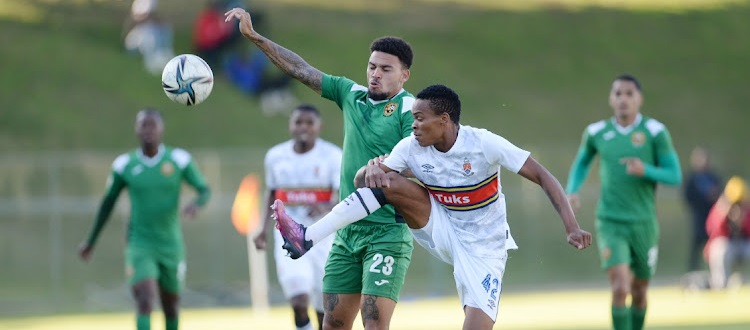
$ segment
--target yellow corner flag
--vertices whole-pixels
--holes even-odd
[[[232,223],[239,234],[246,235],[255,230],[259,224],[259,191],[260,189],[257,177],[253,174],[249,174],[243,178],[238,189],[233,205],[231,215]]]

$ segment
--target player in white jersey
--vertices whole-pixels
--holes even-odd
[[[360,188],[333,208],[331,212],[315,224],[307,228],[294,222],[285,212],[283,203],[277,200],[274,205],[277,226],[302,229],[305,233],[304,246],[311,247],[334,231],[367,215],[386,203],[392,204],[404,217],[418,243],[439,259],[454,266],[454,276],[459,296],[465,312],[464,329],[491,329],[495,323],[508,249],[517,249],[506,220],[505,202],[500,183],[500,167],[504,167],[541,186],[563,221],[568,242],[579,250],[591,245],[591,235],[580,228],[559,181],[527,152],[517,147],[505,139],[486,130],[460,125],[460,99],[454,91],[444,85],[432,85],[421,91],[412,107],[414,133],[397,144],[386,159],[374,159],[359,171],[356,179]],[[397,173],[408,168],[425,188]]]
[[[341,159],[342,151],[338,146],[319,138],[321,122],[320,115],[317,109],[311,105],[304,104],[299,106],[292,112],[289,123],[289,129],[293,138],[270,148],[265,157],[265,183],[267,191],[267,205],[271,205],[275,200],[282,200],[287,206],[287,212],[308,227],[330,210],[338,198]],[[323,313],[322,284],[325,264],[333,240],[333,236],[321,241],[320,248],[307,254],[302,258],[295,260],[286,257],[286,252],[282,249],[283,240],[278,230],[274,230],[274,253],[279,281],[285,296],[289,301],[294,312],[296,329],[313,330],[313,326],[307,310],[310,305],[317,311],[318,329],[322,329]],[[254,241],[258,249],[264,249],[266,245],[266,234],[269,221],[264,221],[264,227]],[[266,213],[266,219],[271,218]]]

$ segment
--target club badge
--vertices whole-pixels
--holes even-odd
[[[167,177],[171,176],[174,172],[174,166],[172,163],[168,162],[164,162],[160,168],[163,175]]]
[[[390,116],[397,110],[398,106],[398,104],[393,102],[386,104],[384,108],[384,116]]]

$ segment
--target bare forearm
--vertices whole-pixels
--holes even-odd
[[[256,34],[246,37],[250,40],[265,54],[270,61],[286,74],[296,79],[316,92],[320,95],[322,88],[322,79],[323,73],[310,65],[301,57],[295,53],[256,33]]]
[[[562,219],[566,232],[570,233],[572,230],[580,228],[578,224],[571,206],[568,200],[564,190],[558,180],[548,172],[546,174],[541,176],[540,185],[544,190],[555,209]]]

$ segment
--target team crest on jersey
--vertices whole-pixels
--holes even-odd
[[[169,177],[167,176],[171,176],[174,171],[174,166],[172,163],[168,162],[164,162],[160,168],[163,175]]]
[[[384,114],[385,116],[389,116],[393,114],[398,107],[398,104],[393,102],[386,104],[384,108]]]
[[[638,147],[642,146],[644,144],[645,140],[645,135],[643,132],[639,131],[635,131],[631,136],[631,141],[633,145],[633,146]]]
[[[473,172],[472,171],[472,166],[468,158],[465,158],[462,170],[463,172],[462,174],[467,177],[472,175],[475,173]]]

